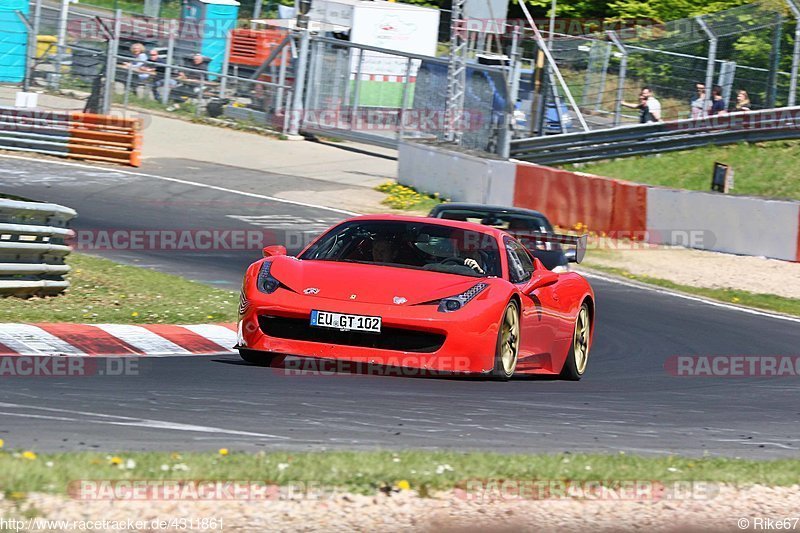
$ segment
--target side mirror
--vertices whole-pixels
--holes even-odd
[[[539,273],[535,272],[525,288],[525,293],[529,294],[538,289],[547,286],[554,284],[559,280],[559,275],[556,273],[548,270],[544,270]]]
[[[265,258],[277,256],[284,256],[287,254],[287,250],[285,246],[281,245],[272,245],[263,248],[262,253]]]

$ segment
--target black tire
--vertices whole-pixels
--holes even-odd
[[[239,349],[240,357],[245,361],[251,364],[262,366],[270,366],[273,360],[276,356],[274,354],[246,349]]]
[[[505,308],[500,318],[494,361],[494,367],[490,375],[491,378],[500,381],[507,381],[512,377],[517,364],[519,352],[520,314],[519,306],[515,300],[511,300]],[[510,319],[514,323],[509,323]]]
[[[560,374],[561,379],[573,381],[579,381],[585,373],[588,362],[591,331],[591,317],[588,304],[584,301],[576,317],[572,342],[564,365]]]

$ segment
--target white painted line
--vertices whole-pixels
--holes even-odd
[[[650,286],[646,284],[630,282],[614,277],[610,277],[582,270],[575,270],[580,274],[588,278],[593,278],[641,290],[654,292],[705,304],[730,310],[765,317],[800,323],[800,317],[794,317],[755,309],[726,303],[711,299],[697,296],[690,295],[681,292],[659,287]]]
[[[237,336],[236,332],[223,326],[212,324],[202,324],[198,325],[187,325],[181,326],[188,330],[209,340],[221,346],[227,351],[234,352],[233,347],[237,342]]]
[[[7,403],[0,403],[0,407],[7,408],[49,412],[54,413],[64,413],[72,416],[40,415],[28,413],[0,412],[0,415],[48,419],[62,421],[96,423],[111,425],[141,427],[155,429],[236,435],[284,440],[288,440],[288,437],[269,434],[232,430],[209,426],[203,426],[158,420],[129,417],[89,412],[67,410]],[[93,418],[86,419],[74,418],[74,414]]]
[[[146,355],[155,354],[190,354],[191,352],[145,328],[133,325],[117,324],[98,324],[97,327],[116,337],[141,351]]]
[[[86,354],[63,340],[36,326],[24,324],[0,324],[0,342],[21,355],[62,355],[85,356]]]
[[[138,176],[194,186],[249,197],[262,199],[286,204],[325,210],[351,216],[356,216],[361,214],[345,210],[314,204],[288,200],[276,197],[254,193],[245,192],[213,185],[206,184],[175,178],[137,172],[115,169],[113,172],[129,175]],[[21,160],[39,163],[46,163],[58,165],[97,170],[97,168],[90,165],[63,161],[56,161],[18,156],[0,154],[0,158],[13,159]]]

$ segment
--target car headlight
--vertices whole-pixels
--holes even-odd
[[[438,312],[451,312],[459,310],[489,286],[487,283],[478,283],[466,291],[461,294],[441,299],[439,302]]]
[[[275,292],[281,285],[277,279],[271,275],[270,271],[272,262],[270,261],[266,261],[262,263],[257,279],[257,287],[259,291],[268,294]]]

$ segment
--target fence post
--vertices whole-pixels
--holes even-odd
[[[231,45],[232,41],[232,30],[228,30],[226,37],[226,47],[224,52],[222,69],[222,73],[219,90],[219,97],[224,98],[225,96],[229,66]]]
[[[398,141],[402,140],[405,129],[405,117],[409,102],[409,90],[412,71],[412,59],[408,57],[406,65],[406,71],[402,96],[402,101],[399,116],[399,120],[397,137]]]
[[[164,73],[161,101],[162,105],[167,106],[169,103],[169,99],[171,90],[172,72],[172,66],[174,57],[175,39],[175,21],[170,19],[169,29],[167,54],[166,61],[166,65]]]
[[[302,120],[301,116],[303,112],[303,97],[308,58],[310,37],[306,18],[306,27],[300,28],[300,46],[297,67],[295,74],[295,84],[293,93],[292,117],[289,135],[294,136],[299,135]]]
[[[62,72],[62,64],[66,55],[66,38],[69,6],[70,0],[62,0],[58,24],[57,47],[57,55],[55,63],[55,74],[53,80],[53,89],[58,90],[60,86],[60,79]]]
[[[618,126],[621,122],[621,104],[624,98],[624,89],[626,76],[628,52],[623,44],[614,30],[609,30],[608,35],[618,50],[617,54],[620,59],[620,66],[614,114],[614,126]]]
[[[119,36],[121,29],[121,10],[118,9],[115,13],[114,25],[112,35],[109,36],[107,51],[106,76],[102,111],[103,114],[110,114],[113,97],[116,73],[116,64],[119,42]]]
[[[712,91],[714,84],[714,78],[717,44],[717,38],[700,15],[695,20],[708,37],[709,48],[707,62],[705,86],[706,86],[705,99],[703,103],[704,108],[701,116],[705,116],[710,110],[712,102]]]
[[[276,114],[282,110],[285,116],[287,114],[284,108],[284,88],[286,77],[286,65],[288,61],[288,50],[285,46],[281,52],[278,79],[279,86],[277,90],[275,107],[276,109]]]
[[[777,23],[774,29],[772,47],[770,53],[770,66],[768,79],[767,108],[776,108],[777,86],[778,72],[780,68],[780,52],[782,31],[783,15],[777,14]]]
[[[519,26],[515,26],[513,30],[511,45],[509,56],[508,73],[506,77],[506,108],[503,113],[500,134],[498,140],[498,146],[497,155],[504,159],[510,158],[510,144],[512,136],[514,124],[514,113],[518,92],[518,70],[520,50],[519,46],[520,34],[520,30]]]
[[[358,108],[360,97],[360,91],[362,71],[363,59],[364,50],[359,48],[358,53],[358,61],[355,78],[353,102],[351,108],[350,126],[352,131],[356,129],[356,124]]]
[[[790,89],[788,101],[788,106],[794,106],[796,102],[797,91],[798,71],[800,67],[800,10],[794,0],[786,0],[795,19],[795,27],[790,84]]]

